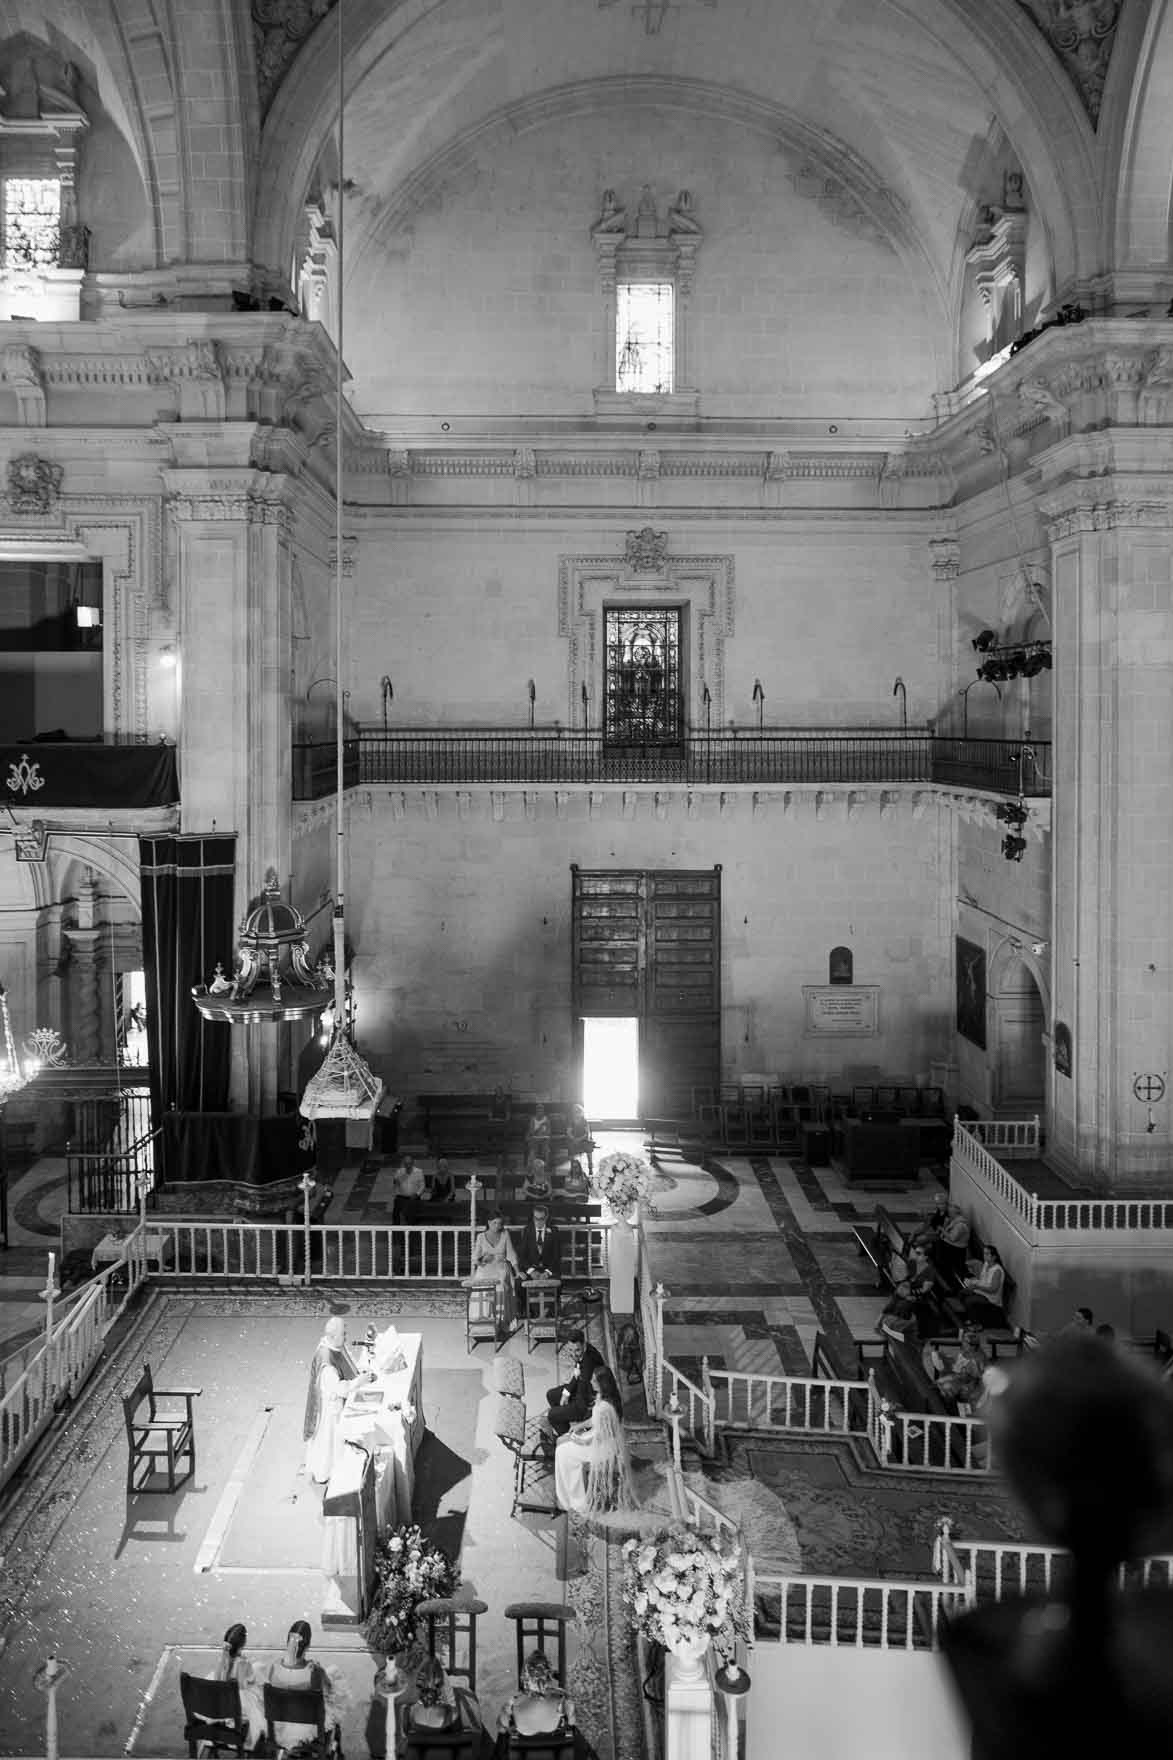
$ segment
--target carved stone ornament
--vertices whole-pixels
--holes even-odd
[[[29,452],[10,459],[7,469],[7,496],[12,511],[21,514],[49,514],[54,508],[59,498],[63,472],[62,466]]]
[[[43,863],[47,858],[48,852],[49,832],[44,822],[36,819],[14,823],[13,831],[17,862],[34,863]]]
[[[1121,10],[1121,0],[1019,0],[1064,64],[1094,125],[1098,120],[1116,28]]]
[[[633,530],[626,531],[624,558],[627,565],[635,572],[661,572],[665,566],[668,548],[668,539],[666,531],[657,532],[649,525],[637,531]]]
[[[286,72],[304,41],[320,21],[332,10],[337,0],[252,0],[252,16],[257,73],[258,92],[262,116],[266,113]]]
[[[10,761],[6,785],[9,790],[25,796],[40,790],[45,784],[45,780],[40,773],[40,761],[31,762],[27,753],[23,753],[19,762]]]

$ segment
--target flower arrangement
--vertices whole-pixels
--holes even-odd
[[[426,1539],[418,1525],[401,1525],[393,1529],[377,1543],[375,1554],[375,1587],[370,1611],[362,1628],[370,1647],[387,1655],[397,1655],[409,1649],[416,1640],[416,1606],[426,1599],[451,1595],[460,1578],[455,1564],[442,1549]]]
[[[742,1567],[736,1546],[695,1528],[682,1525],[667,1528],[648,1538],[631,1538],[624,1543],[624,1596],[632,1626],[647,1638],[671,1651],[682,1645],[699,1646],[711,1641],[720,1654],[732,1654],[735,1637],[752,1642],[752,1633],[742,1594]]]
[[[654,1176],[651,1166],[640,1157],[622,1152],[612,1152],[602,1157],[596,1165],[591,1187],[596,1194],[607,1201],[613,1209],[619,1212],[627,1212],[641,1200],[647,1200],[652,1193]]]

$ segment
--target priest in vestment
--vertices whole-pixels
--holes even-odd
[[[340,1316],[330,1316],[311,1362],[302,1438],[306,1441],[306,1471],[311,1480],[322,1485],[330,1482],[337,1446],[338,1427],[350,1382],[359,1378],[360,1373],[346,1345],[345,1324]]]

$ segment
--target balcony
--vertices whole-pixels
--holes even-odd
[[[924,733],[867,729],[768,729],[711,734],[693,732],[680,743],[664,747],[612,746],[596,732],[549,728],[455,728],[365,728],[344,742],[344,786],[390,784],[451,785],[533,785],[670,783],[678,786],[931,785],[1037,798],[1050,795],[1050,743],[945,737]],[[330,741],[293,747],[293,798],[300,801],[321,798],[335,789],[335,745]]]
[[[63,808],[138,809],[174,806],[180,800],[175,746],[159,743],[124,743],[108,736],[93,740],[32,739],[15,744],[0,745],[0,803],[11,808],[28,808],[40,811]]]

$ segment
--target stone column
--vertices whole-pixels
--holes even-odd
[[[286,881],[291,869],[291,741],[289,717],[291,566],[291,508],[299,485],[291,474],[230,467],[222,469],[172,469],[163,472],[175,538],[181,665],[182,831],[236,833],[235,921],[241,923],[270,866]],[[257,1115],[274,1112],[280,1079],[281,1028],[260,1026],[234,1031],[230,1103]],[[228,946],[220,954],[227,964],[235,949]]]
[[[101,1060],[100,929],[67,928],[64,933],[71,952],[71,960],[76,976],[73,989],[74,1011],[69,1037],[72,1059],[78,1065],[97,1065]]]
[[[1073,480],[1042,501],[1050,523],[1054,620],[1053,949],[1053,1025],[1071,1031],[1071,1070],[1053,1069],[1049,1150],[1081,1176],[1106,1183],[1167,1178],[1173,1135],[1169,1081],[1173,1066],[1173,919],[1168,904],[1173,844],[1173,487],[1166,476],[1149,475]],[[1164,1081],[1164,1096],[1152,1106],[1145,1097]]]

